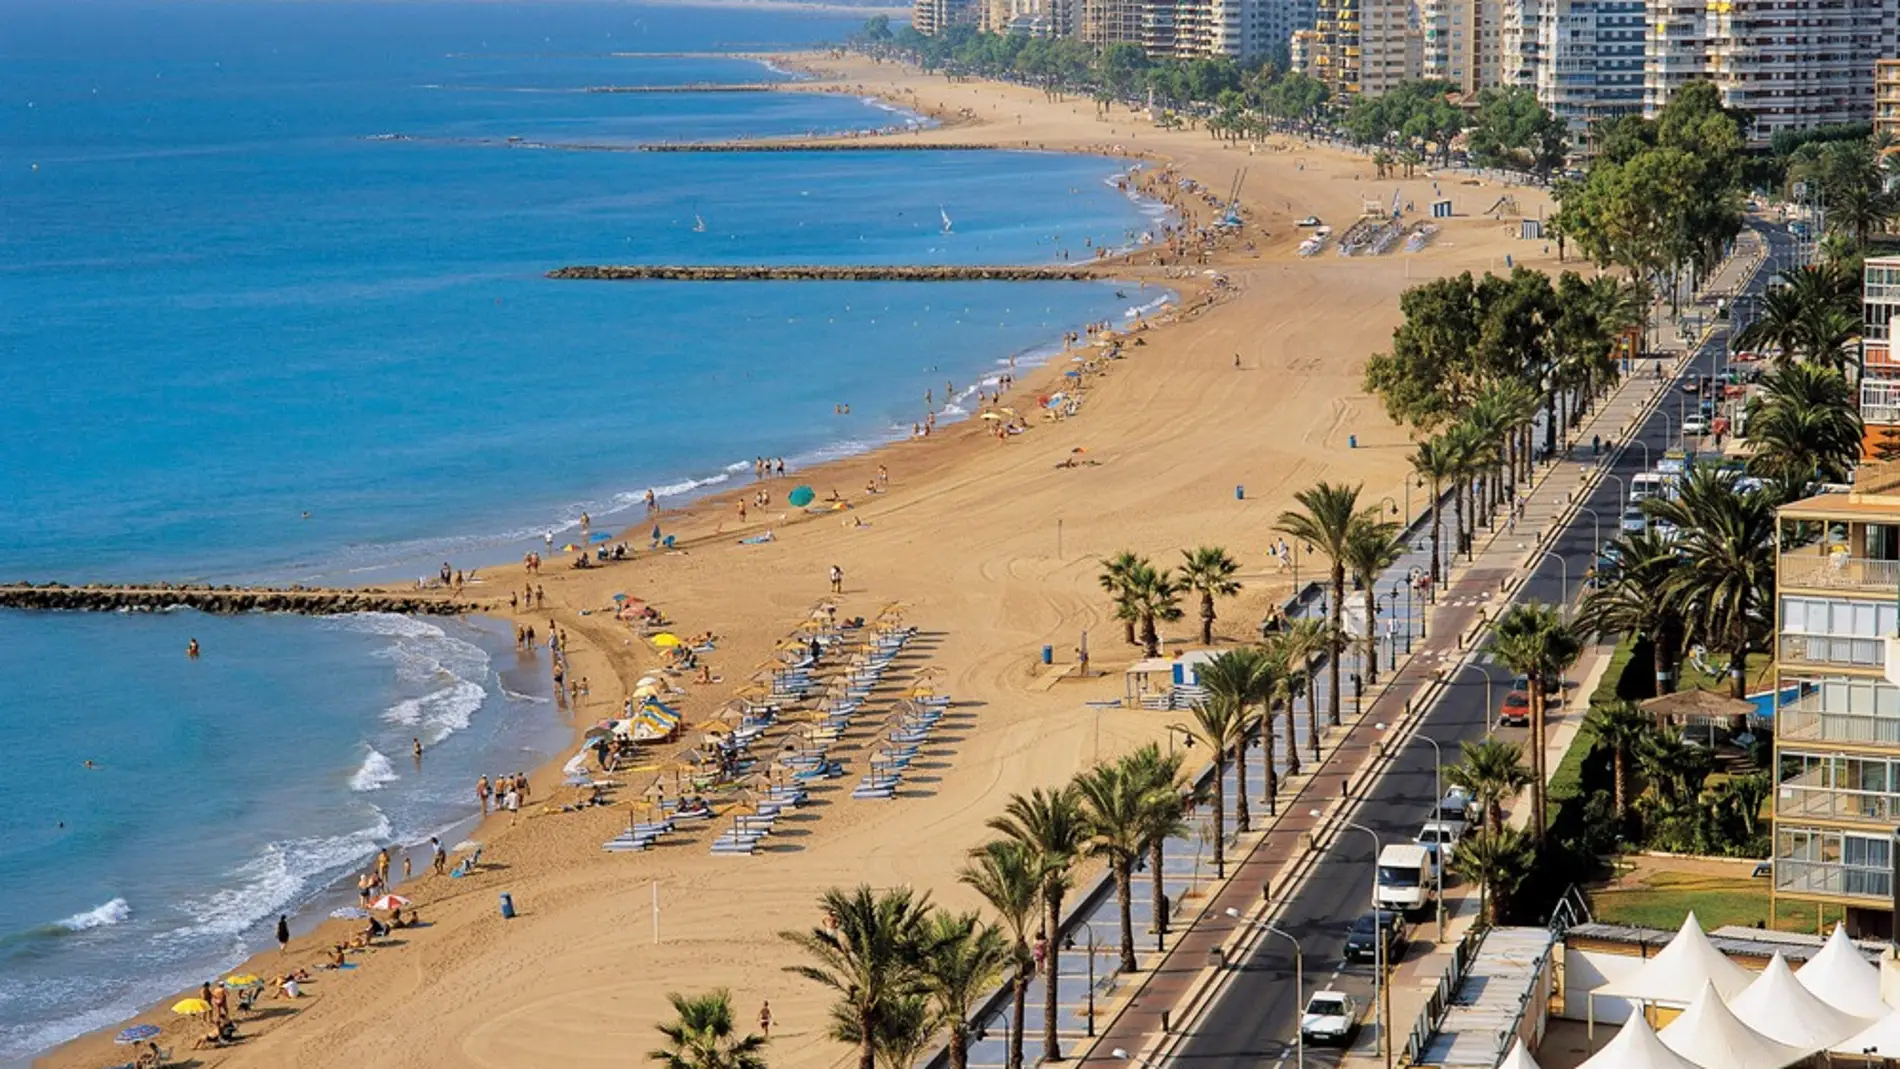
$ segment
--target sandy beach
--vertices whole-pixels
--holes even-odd
[[[953,875],[1009,793],[1061,782],[1081,767],[1162,735],[1164,718],[1084,704],[1122,695],[1121,669],[1134,658],[1097,584],[1098,560],[1127,547],[1169,565],[1193,545],[1222,545],[1242,563],[1243,595],[1220,605],[1222,640],[1243,640],[1292,583],[1267,554],[1271,526],[1294,492],[1320,480],[1365,484],[1364,501],[1405,501],[1408,438],[1360,388],[1365,359],[1388,344],[1404,287],[1437,274],[1504,269],[1505,259],[1555,269],[1554,254],[1516,236],[1516,218],[1479,214],[1506,192],[1525,216],[1549,212],[1541,191],[1439,179],[1456,212],[1422,253],[1300,259],[1295,219],[1315,214],[1342,233],[1368,200],[1433,201],[1431,177],[1374,181],[1366,159],[1278,139],[1253,151],[1191,130],[1162,131],[1118,106],[1102,118],[1088,99],[1049,100],[1036,89],[936,77],[854,57],[801,56],[783,60],[827,77],[795,89],[874,95],[953,123],[897,138],[1077,152],[1119,147],[1225,192],[1240,171],[1248,225],[1207,264],[1230,283],[1214,298],[1198,263],[1187,280],[1144,266],[1119,275],[1140,284],[1176,287],[1187,310],[1157,320],[1121,358],[1088,375],[1080,414],[998,441],[976,420],[770,483],[774,506],[737,519],[753,483],[662,517],[685,549],[577,572],[552,557],[539,577],[548,605],[515,618],[544,630],[551,619],[570,636],[570,673],[592,687],[573,715],[576,733],[612,714],[660,655],[611,615],[616,591],[664,609],[681,635],[715,632],[714,685],[681,681],[689,721],[712,716],[826,594],[831,566],[844,570],[840,616],[874,616],[895,602],[922,634],[896,683],[927,667],[957,706],[941,737],[947,745],[893,802],[850,801],[846,786],[787,822],[758,857],[710,857],[705,830],[642,854],[604,854],[599,845],[624,827],[655,773],[622,774],[613,807],[542,813],[542,803],[570,800],[555,766],[534,771],[535,801],[516,827],[493,817],[473,836],[486,844],[483,869],[467,879],[420,878],[405,886],[427,923],[311,982],[302,1001],[265,1001],[237,1047],[189,1055],[189,1037],[162,1007],[138,1019],[168,1026],[173,1053],[207,1066],[627,1066],[653,1045],[669,992],[730,988],[742,1023],[771,1000],[775,1067],[837,1066],[851,1053],[823,1036],[826,1000],[816,986],[782,972],[796,954],[776,933],[817,923],[813,900],[827,886],[910,884],[960,908],[978,904]],[[35,1064],[58,1069],[125,1061],[114,1028],[58,1048]],[[333,923],[245,967],[263,977],[315,963],[342,926]],[[785,491],[802,482],[853,502],[850,512],[783,519]],[[1030,413],[1073,362],[1020,371],[1007,405]],[[502,605],[523,579],[520,567],[488,569],[471,593]],[[1094,674],[1076,679],[1068,669],[1086,632]],[[1171,649],[1191,643],[1194,620],[1164,629]],[[890,473],[887,493],[864,493],[880,464]],[[507,891],[521,915],[503,921],[495,903]],[[1056,666],[1038,663],[1042,646],[1054,646]],[[770,528],[773,542],[737,544]],[[628,539],[644,547],[644,523]]]

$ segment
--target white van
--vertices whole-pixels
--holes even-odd
[[[1629,501],[1631,505],[1651,497],[1665,497],[1666,478],[1663,473],[1651,471],[1637,474],[1630,478],[1629,487]]]
[[[1419,911],[1431,904],[1434,884],[1431,853],[1419,843],[1400,843],[1385,846],[1378,857],[1375,907],[1401,912]]]

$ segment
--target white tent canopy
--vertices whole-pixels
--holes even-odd
[[[1632,1015],[1611,1040],[1593,1056],[1581,1064],[1578,1069],[1700,1069],[1695,1064],[1663,1045],[1642,1014],[1637,1013]]]
[[[1900,1058],[1900,1011],[1894,1011],[1862,1031],[1832,1046],[1832,1052],[1836,1054],[1853,1055],[1863,1055],[1871,1050],[1874,1056],[1886,1059]]]
[[[1620,997],[1645,1002],[1684,1004],[1693,1001],[1706,985],[1713,985],[1720,997],[1731,998],[1741,993],[1755,980],[1754,974],[1731,961],[1713,945],[1691,911],[1673,939],[1659,952],[1628,977],[1604,985],[1591,992],[1592,996]]]
[[[1748,1027],[1728,1007],[1712,984],[1705,984],[1701,992],[1684,1012],[1658,1034],[1659,1040],[1670,1049],[1692,1062],[1710,1069],[1782,1069],[1803,1060],[1812,1052],[1777,1042]]]
[[[1794,973],[1800,984],[1829,1006],[1856,1016],[1877,1020],[1887,1016],[1890,1011],[1880,998],[1880,968],[1867,960],[1846,934],[1844,926],[1838,924],[1822,950]]]
[[[1525,1048],[1522,1038],[1514,1039],[1511,1049],[1496,1069],[1541,1069]]]
[[[1787,965],[1784,957],[1778,951],[1750,987],[1730,1000],[1728,1006],[1735,1016],[1766,1037],[1809,1053],[1826,1049],[1863,1030],[1874,1021],[1831,1007],[1801,985]]]

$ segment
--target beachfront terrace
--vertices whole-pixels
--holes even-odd
[[[1900,593],[1900,529],[1893,506],[1836,495],[1825,495],[1783,509],[1780,513],[1778,575],[1778,588]]]
[[[1775,714],[1775,734],[1779,743],[1817,742],[1875,746],[1900,746],[1900,688],[1872,679],[1831,678],[1813,681],[1787,680],[1789,684],[1813,688],[1798,700],[1781,702]]]

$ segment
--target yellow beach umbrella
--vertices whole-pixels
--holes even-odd
[[[636,687],[631,696],[636,699],[641,699],[655,696],[663,692],[661,684],[649,683]]]
[[[807,647],[807,643],[805,640],[795,637],[788,637],[779,641],[776,648],[780,650],[801,650]]]
[[[662,648],[670,648],[682,645],[682,641],[678,636],[668,632],[663,632],[651,637],[650,641],[654,646]]]
[[[934,688],[928,685],[919,685],[906,692],[904,696],[915,698],[924,698],[934,696],[935,692]]]
[[[210,1012],[211,1004],[200,998],[188,998],[180,1001],[172,1007],[172,1012],[184,1015],[195,1015]]]
[[[752,683],[737,689],[734,694],[744,697],[762,697],[770,694],[770,688],[762,684]]]
[[[252,974],[237,974],[225,978],[223,982],[224,986],[234,988],[257,987],[262,985],[260,978]]]

